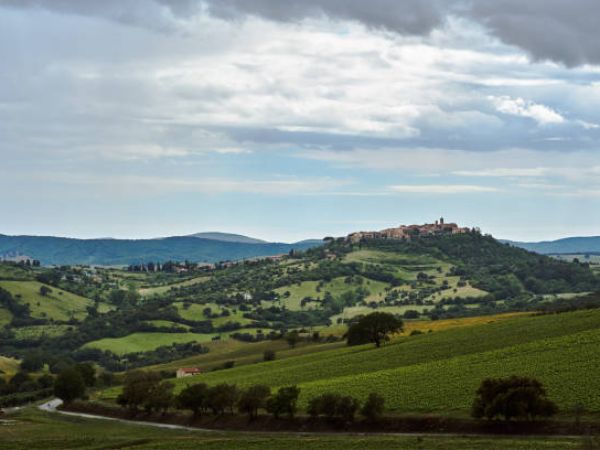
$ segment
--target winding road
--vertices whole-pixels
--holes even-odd
[[[172,429],[190,431],[196,431],[218,433],[218,430],[207,429],[194,427],[189,427],[178,425],[155,422],[143,421],[138,421],[122,419],[105,416],[74,412],[63,411],[58,409],[63,403],[63,401],[57,398],[39,405],[38,408],[43,411],[53,413],[58,413],[64,415],[92,419],[106,420],[120,422],[126,424],[131,424],[156,427],[166,429]]]
[[[154,427],[158,428],[189,431],[213,433],[217,434],[220,433],[231,432],[255,434],[283,434],[304,436],[311,435],[340,435],[371,436],[378,435],[404,437],[448,437],[511,438],[534,438],[557,439],[578,439],[582,437],[581,435],[522,435],[470,433],[432,433],[424,432],[420,433],[410,432],[404,433],[394,432],[390,433],[378,432],[301,432],[279,431],[221,430],[210,429],[146,421],[137,421],[84,413],[62,411],[57,408],[63,404],[62,400],[57,398],[38,405],[38,409],[46,412],[90,419],[95,419],[119,422],[125,424],[129,424]]]

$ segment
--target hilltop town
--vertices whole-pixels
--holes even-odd
[[[399,227],[386,229],[379,231],[363,231],[351,233],[346,237],[346,241],[352,243],[357,243],[364,239],[372,239],[376,238],[387,239],[410,240],[422,237],[432,236],[462,234],[472,231],[469,227],[460,227],[455,223],[445,223],[443,217],[431,224],[415,225],[400,225]]]

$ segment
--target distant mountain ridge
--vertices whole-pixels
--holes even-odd
[[[233,242],[253,244],[263,244],[268,243],[267,241],[246,236],[237,234],[217,232],[201,232],[190,235],[192,237],[225,242]]]
[[[236,260],[288,253],[292,250],[303,250],[320,245],[321,241],[311,240],[288,244],[266,242],[244,236],[210,232],[207,239],[205,232],[189,236],[176,236],[157,239],[115,239],[111,238],[93,239],[81,239],[47,236],[14,236],[0,235],[0,254],[22,254],[41,261],[45,265],[68,265],[79,264],[102,265],[124,265],[144,263],[152,261],[159,262],[170,260],[179,261],[206,262],[210,263],[227,260]]]
[[[502,242],[534,252],[544,254],[571,254],[600,253],[600,236],[591,236],[589,237],[568,237],[552,241],[530,242],[522,242],[506,240],[502,240]]]

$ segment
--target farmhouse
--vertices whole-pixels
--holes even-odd
[[[176,373],[176,377],[178,378],[182,378],[187,377],[199,375],[202,373],[202,370],[198,368],[192,367],[194,368],[179,368]]]

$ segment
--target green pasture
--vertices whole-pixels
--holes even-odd
[[[191,327],[188,325],[183,324],[175,322],[164,320],[150,320],[145,322],[147,324],[152,325],[157,327],[176,328],[183,328],[187,330],[189,330]]]
[[[243,325],[251,324],[254,321],[243,317],[244,312],[230,308],[226,308],[230,311],[230,316],[221,316],[214,318],[210,318],[205,315],[203,310],[210,307],[213,314],[221,314],[224,308],[221,306],[214,303],[199,304],[195,303],[189,304],[188,308],[185,308],[183,302],[177,302],[173,304],[177,309],[180,317],[187,320],[201,321],[206,320],[212,320],[213,326],[218,327],[228,322],[237,322]]]
[[[92,348],[96,348],[102,350],[108,350],[116,354],[121,355],[134,352],[142,352],[151,351],[161,346],[171,345],[175,343],[179,343],[196,342],[200,343],[209,342],[216,334],[182,333],[138,332],[119,338],[106,338],[86,343],[83,347]]]
[[[40,288],[44,285],[36,281],[0,281],[0,286],[8,291],[21,302],[29,305],[32,317],[64,321],[74,318],[80,320],[87,316],[87,312],[86,308],[93,305],[93,301],[89,299],[63,290],[58,288],[47,286],[53,291],[45,296],[40,295]]]
[[[164,294],[168,292],[172,289],[181,287],[190,286],[208,281],[211,278],[208,276],[200,276],[183,281],[170,284],[168,284],[157,286],[141,287],[137,290],[141,295],[145,297],[155,295],[160,295]]]
[[[15,337],[20,340],[27,340],[36,339],[44,337],[56,337],[65,334],[68,330],[73,329],[73,326],[67,325],[49,324],[51,325],[37,325],[21,327],[11,329],[15,332]]]
[[[5,308],[0,308],[0,327],[2,327],[10,323],[12,319],[12,313],[8,310]]]
[[[3,356],[0,355],[0,376],[4,375],[2,374],[12,375],[17,372],[18,372],[19,368],[19,361],[15,359]]]

